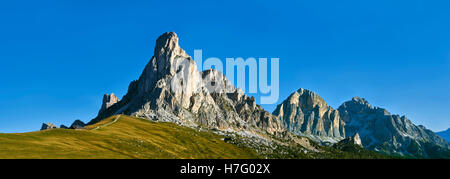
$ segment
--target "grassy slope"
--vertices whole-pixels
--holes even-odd
[[[221,140],[222,136],[207,132],[199,132],[193,129],[183,127],[170,123],[158,123],[127,116],[121,116],[114,122],[117,116],[113,116],[91,126],[86,126],[87,130],[54,129],[52,130],[15,134],[0,134],[0,158],[197,158],[258,158],[258,156],[250,149],[226,143]]]

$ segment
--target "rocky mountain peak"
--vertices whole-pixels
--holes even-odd
[[[179,46],[179,39],[176,33],[174,32],[167,32],[163,34],[156,40],[156,43],[154,53],[155,57],[159,58],[161,60],[168,60],[174,58],[178,56],[186,57],[187,55],[183,49]]]
[[[110,107],[118,102],[119,102],[119,100],[117,96],[113,93],[109,94],[105,94],[103,97],[101,109],[99,110],[99,114],[101,113]]]
[[[338,110],[341,109],[345,109],[346,111],[350,111],[358,113],[365,113],[370,111],[375,112],[380,109],[378,109],[373,107],[366,99],[358,97],[353,97],[352,100],[345,102],[340,106]],[[382,112],[386,112],[387,114],[387,111],[381,110],[379,111]]]
[[[436,134],[422,126],[415,125],[408,119],[404,116],[397,115],[393,115],[385,109],[371,106],[366,99],[355,97],[353,99],[342,104],[338,109],[342,119],[345,123],[345,130],[346,134],[351,135],[358,133],[362,139],[362,143],[367,149],[382,151],[404,155],[411,154],[411,149],[417,147],[422,148],[427,142],[431,142],[435,145],[448,148],[450,144]],[[420,155],[427,155],[426,151]]]
[[[166,32],[156,40],[155,53],[144,69],[138,80],[132,82],[129,86],[128,92],[121,101],[103,111],[94,119],[89,122],[90,125],[112,115],[119,114],[123,114],[160,121],[171,122],[191,127],[204,127],[222,130],[255,133],[272,133],[285,131],[281,126],[280,122],[272,115],[257,105],[255,101],[248,97],[230,83],[223,74],[215,70],[207,70],[199,73],[194,60],[179,46],[177,33],[172,32]]]
[[[300,105],[311,109],[317,107],[321,108],[328,107],[328,104],[323,100],[324,99],[314,92],[306,89],[300,88],[300,89],[293,93],[289,98],[291,103],[294,104],[298,103]]]
[[[364,98],[358,97],[356,96],[352,98],[351,102],[355,103],[356,104],[368,106],[370,106],[369,102]]]
[[[76,120],[71,124],[70,129],[83,129],[86,124],[80,120]]]
[[[300,88],[279,105],[277,107],[273,113],[280,120],[281,120],[285,128],[292,133],[310,137],[315,140],[320,141],[336,142],[342,140],[345,135],[343,122],[340,119],[339,112],[328,105],[318,94],[306,89]]]

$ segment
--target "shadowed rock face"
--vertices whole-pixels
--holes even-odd
[[[70,129],[84,129],[84,127],[86,124],[80,120],[76,120],[71,124]]]
[[[343,103],[336,111],[332,108],[319,96],[315,93],[304,89],[300,89],[291,95],[277,107],[273,113],[282,123],[283,127],[295,134],[308,137],[319,142],[330,142],[334,143],[339,141],[350,142],[356,142],[368,149],[394,154],[406,155],[423,156],[428,157],[430,152],[435,153],[440,151],[427,151],[425,146],[431,144],[446,148],[450,146],[448,142],[423,126],[416,126],[404,116],[392,115],[385,109],[371,106],[368,101],[363,98],[355,97],[350,101]]]
[[[51,123],[43,123],[41,129],[39,130],[43,130],[54,129],[58,128],[55,124]]]
[[[305,89],[300,89],[291,95],[277,107],[273,113],[282,123],[287,130],[295,134],[308,136],[316,140],[321,141],[337,142],[345,137],[344,124],[340,117],[339,112],[328,105],[320,96],[313,92]]]
[[[285,131],[280,123],[274,116],[257,105],[254,99],[246,96],[240,89],[236,89],[226,78],[222,73],[214,70],[208,70],[201,72],[197,71],[197,66],[190,56],[178,45],[178,36],[173,32],[168,32],[159,37],[156,41],[155,54],[146,66],[138,80],[131,82],[127,93],[122,100],[101,111],[97,117],[87,124],[92,124],[112,115],[121,113],[134,116],[146,118],[153,120],[172,122],[188,126],[202,126],[215,129],[237,131],[244,131],[250,133],[262,133],[267,132],[272,134]],[[211,87],[218,87],[219,85],[221,90],[211,90]],[[214,83],[206,83],[203,81],[212,82]]]
[[[431,131],[420,125],[416,126],[404,116],[392,115],[385,109],[371,106],[364,98],[355,97],[350,101],[348,101],[341,105],[338,109],[341,115],[341,119],[346,123],[345,130],[346,134],[351,136],[357,133],[361,136],[363,146],[369,149],[384,151],[391,153],[404,154],[408,154],[411,147],[411,145],[418,145],[419,148],[423,147],[424,142],[432,143],[445,148],[450,147],[449,143]],[[425,157],[427,155],[425,151],[424,153]]]

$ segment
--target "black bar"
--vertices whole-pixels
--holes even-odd
[[[426,173],[427,175],[438,174],[444,174],[448,172],[449,160],[417,160],[406,159],[402,160],[0,160],[1,164],[0,172],[6,172],[18,169],[25,172],[16,173],[19,175],[24,174],[49,175],[62,176],[69,175],[82,176],[86,175],[102,177],[105,173],[111,175],[146,176],[150,177],[138,177],[141,178],[154,178],[152,176],[177,176],[214,177],[218,176],[239,177],[246,177],[250,176],[263,177],[294,176],[300,176],[295,178],[311,178],[306,176],[311,174],[322,177],[329,176],[331,177],[353,175],[357,176],[361,174],[383,177],[394,175],[402,176],[411,174]],[[197,167],[198,171],[207,171],[198,169],[199,165],[205,170],[205,166],[214,167],[213,172],[205,172],[197,173],[187,172],[182,173],[182,169],[188,165]],[[229,166],[233,165],[233,171],[225,169],[226,165]]]

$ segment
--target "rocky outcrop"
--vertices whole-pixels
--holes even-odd
[[[328,105],[320,96],[313,92],[305,89],[300,89],[291,95],[277,107],[273,113],[282,123],[285,128],[289,131],[299,135],[307,136],[317,141],[324,142],[336,142],[341,140],[346,136],[344,128],[345,125],[340,118],[339,112]]]
[[[362,147],[363,147],[361,139],[358,133],[357,132],[354,136],[348,137],[339,142],[339,143],[343,143],[356,145]]]
[[[116,114],[125,114],[160,121],[172,122],[187,126],[195,127],[200,126],[225,131],[244,132],[248,134],[274,133],[285,131],[280,122],[271,114],[264,110],[255,102],[254,98],[248,97],[240,90],[235,88],[226,78],[222,73],[214,70],[208,70],[201,72],[197,71],[197,66],[190,56],[179,46],[177,34],[170,32],[164,34],[157,39],[155,48],[154,55],[146,66],[138,80],[132,82],[129,86],[127,94],[122,99],[105,110],[102,110],[96,118],[89,122],[89,124],[95,123],[109,116]]]
[[[366,152],[363,146],[360,138],[357,132],[354,136],[348,137],[332,145],[333,148],[343,151],[356,154],[366,153]]]
[[[84,129],[84,127],[86,124],[80,120],[76,120],[71,124],[70,129]]]
[[[107,109],[118,102],[119,102],[119,100],[117,96],[113,93],[109,94],[106,94],[104,95],[102,105],[100,111],[99,109],[99,114],[104,112]]]
[[[43,130],[54,129],[58,128],[55,124],[51,123],[43,123],[41,129],[39,130]]]
[[[394,115],[390,114],[386,109],[371,106],[368,101],[363,98],[355,97],[351,101],[347,101],[338,108],[342,119],[345,123],[345,131],[347,135],[355,135],[357,132],[361,137],[363,146],[369,149],[377,151],[381,151],[403,155],[409,155],[407,154],[417,155],[417,151],[421,152],[419,155],[428,156],[427,152],[424,146],[430,144],[446,148],[450,146],[448,142],[423,126],[416,126],[404,116]]]
[[[353,144],[358,145],[362,147],[362,142],[360,137],[358,133],[356,133],[351,139],[351,142],[352,140]]]

